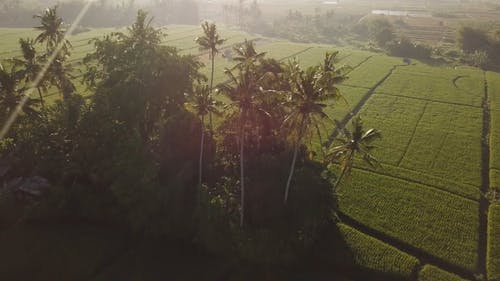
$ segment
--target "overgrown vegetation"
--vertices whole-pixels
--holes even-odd
[[[9,187],[2,192],[38,198],[39,202],[26,217],[39,221],[86,221],[111,223],[130,227],[136,234],[173,237],[192,242],[217,254],[234,256],[248,261],[267,264],[287,264],[295,261],[307,252],[323,229],[332,222],[335,203],[325,163],[318,161],[302,140],[328,119],[323,111],[327,101],[341,96],[337,85],[345,79],[345,69],[335,67],[337,53],[327,54],[323,63],[304,69],[295,61],[284,64],[258,53],[253,42],[247,41],[235,48],[234,67],[225,71],[229,82],[213,87],[213,70],[209,82],[199,71],[201,64],[192,55],[179,55],[178,50],[161,44],[164,35],[162,31],[153,27],[145,12],[139,11],[136,22],[124,32],[115,32],[94,41],[95,49],[84,58],[85,71],[82,79],[91,94],[86,100],[78,93],[69,76],[71,45],[63,36],[62,21],[54,7],[41,15],[40,35],[33,41],[21,40],[25,59],[22,64],[12,60],[3,61],[0,87],[3,110],[2,123],[21,105],[24,92],[30,87],[33,80],[24,67],[36,64],[51,64],[40,86],[58,88],[62,98],[54,104],[42,104],[42,99],[29,98],[24,107],[26,113],[21,115],[2,140],[2,180]],[[223,43],[214,25],[203,24],[205,36],[197,41],[215,57],[218,45]],[[218,118],[218,125],[206,127],[204,116],[210,113],[219,114],[220,102],[213,98],[227,102],[225,115]],[[34,176],[50,186],[41,192],[23,189],[19,184],[24,184]],[[47,60],[60,44],[64,46],[53,62]],[[38,54],[34,45],[38,43],[46,47]],[[291,170],[282,163],[293,162]]]

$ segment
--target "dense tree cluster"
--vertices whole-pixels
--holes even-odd
[[[249,40],[235,48],[234,67],[225,71],[229,81],[213,86],[214,59],[223,40],[213,23],[202,24],[204,36],[197,39],[201,49],[208,50],[212,58],[210,79],[199,73],[201,65],[192,55],[179,55],[175,48],[162,45],[163,31],[152,26],[146,12],[139,11],[135,23],[124,32],[111,33],[103,38],[94,40],[95,50],[86,56],[83,81],[88,89],[77,89],[70,78],[68,60],[72,46],[66,41],[57,9],[50,9],[40,16],[40,34],[35,40],[21,39],[24,59],[5,61],[0,71],[0,119],[2,125],[20,103],[29,88],[38,90],[39,99],[29,98],[23,113],[0,142],[0,179],[7,184],[16,179],[33,176],[45,178],[51,186],[35,207],[37,218],[55,220],[86,220],[127,225],[139,233],[150,235],[168,235],[195,242],[209,250],[267,263],[292,261],[305,252],[334,217],[335,203],[330,164],[339,163],[342,171],[337,183],[350,171],[356,153],[374,167],[378,163],[370,154],[372,141],[380,135],[375,129],[364,131],[360,119],[354,122],[353,131],[345,130],[339,142],[323,142],[320,128],[335,126],[324,112],[328,102],[342,97],[337,85],[346,79],[345,69],[336,67],[337,52],[328,53],[321,64],[304,69],[294,59],[284,64],[260,54]],[[57,88],[63,98],[54,102],[43,101],[43,92],[50,87]],[[315,155],[313,148],[306,145],[314,134],[321,140],[321,154]],[[32,85],[44,64],[51,64],[39,83]],[[57,50],[56,46],[63,46],[53,62],[46,60]],[[43,54],[38,54],[34,44],[45,46]],[[210,116],[207,127],[205,116]]]

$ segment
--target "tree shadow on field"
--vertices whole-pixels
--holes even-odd
[[[351,280],[357,280],[392,281],[401,280],[401,276],[396,276],[392,274],[366,268],[358,265],[356,261],[356,254],[346,241],[337,224],[331,224],[322,234],[322,235],[311,252],[309,257],[305,259],[309,261],[307,265],[312,270],[316,272],[335,272],[343,276],[347,276]]]

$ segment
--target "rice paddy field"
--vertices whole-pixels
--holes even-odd
[[[374,153],[383,165],[381,169],[373,170],[358,160],[352,175],[341,184],[338,194],[340,223],[337,228],[353,255],[350,266],[364,270],[384,273],[399,280],[443,281],[450,280],[500,280],[500,197],[495,193],[500,192],[500,74],[468,67],[433,66],[417,61],[403,66],[402,59],[358,50],[315,44],[302,44],[262,37],[223,27],[219,31],[227,40],[221,49],[221,54],[246,39],[255,40],[258,51],[267,53],[268,57],[284,61],[296,56],[304,67],[320,63],[326,51],[339,50],[339,63],[351,66],[348,80],[339,86],[347,102],[332,102],[326,112],[333,119],[348,121],[354,116],[361,115],[367,128],[378,128],[384,137],[375,144],[379,147]],[[175,25],[166,27],[167,36],[163,43],[178,48],[182,53],[196,56],[207,65],[202,72],[209,74],[208,55],[199,49],[193,39],[202,34],[200,27]],[[19,55],[17,43],[19,37],[34,37],[36,32],[29,29],[0,29],[0,58],[4,59]],[[90,39],[116,30],[100,29],[78,34],[71,39],[74,49],[71,59],[75,66],[75,77],[79,74],[78,62],[93,49]],[[215,82],[219,83],[226,80],[222,70],[234,64],[229,59],[217,56]],[[327,124],[321,129],[325,137],[334,134],[333,124]],[[57,99],[59,94],[49,91],[48,96]],[[332,263],[341,262],[341,258],[332,258]]]

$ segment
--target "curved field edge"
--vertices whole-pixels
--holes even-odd
[[[418,276],[418,281],[466,281],[466,279],[462,279],[462,278],[454,274],[441,269],[438,267],[431,265],[425,265],[419,273]]]
[[[383,234],[408,244],[448,263],[469,271],[475,271],[477,262],[478,232],[479,223],[477,214],[479,206],[477,202],[424,186],[389,177],[355,169],[351,178],[344,181],[339,192],[339,208],[341,212],[360,223]]]
[[[487,264],[487,272],[488,280],[493,281],[500,281],[500,204],[492,204],[489,209],[488,218],[488,231]]]

